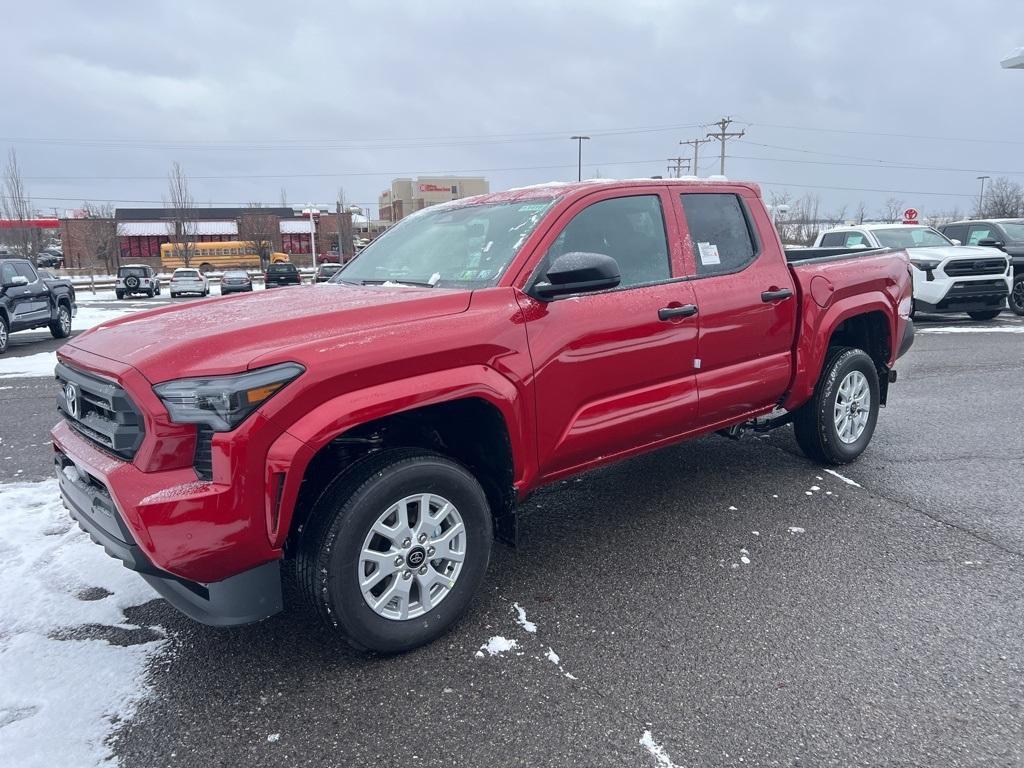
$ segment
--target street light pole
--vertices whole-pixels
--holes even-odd
[[[569,138],[578,142],[578,181],[581,181],[582,155],[582,141],[591,139],[589,136],[575,135]]]
[[[312,257],[312,266],[314,270],[317,268],[316,243],[316,236],[315,232],[316,222],[313,204],[309,203],[308,206],[308,212],[310,220],[311,247]]]
[[[986,175],[975,177],[981,181],[981,188],[979,198],[978,215],[979,217],[983,216],[983,200],[984,196],[985,180],[992,177]]]

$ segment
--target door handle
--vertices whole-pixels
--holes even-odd
[[[784,289],[761,292],[761,300],[766,303],[789,298],[793,295],[793,291],[787,288]]]
[[[676,307],[666,307],[659,309],[658,314],[659,320],[666,321],[675,318],[680,318],[689,317],[697,314],[697,306],[692,304],[689,304]]]

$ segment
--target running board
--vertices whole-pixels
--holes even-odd
[[[795,413],[779,408],[764,416],[717,431],[717,434],[732,440],[740,440],[743,434],[747,432],[765,433],[792,422]]]

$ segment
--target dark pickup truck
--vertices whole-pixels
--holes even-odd
[[[72,319],[77,311],[75,292],[73,285],[69,280],[42,276],[28,259],[2,259],[0,263],[0,355],[6,351],[11,333],[48,326],[54,338],[67,338],[71,332]]]

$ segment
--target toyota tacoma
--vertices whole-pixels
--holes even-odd
[[[517,504],[538,487],[605,464],[711,432],[765,430],[792,423],[800,448],[816,462],[842,465],[866,449],[895,376],[894,364],[913,342],[908,256],[899,250],[803,249],[786,256],[755,184],[704,180],[650,180],[544,185],[460,200],[416,212],[373,242],[327,283],[158,309],[109,322],[78,336],[59,350],[57,406],[62,418],[52,432],[57,476],[68,511],[108,553],[138,572],[177,608],[203,623],[226,625],[260,620],[282,610],[285,593],[305,603],[356,647],[387,653],[404,651],[440,637],[466,609],[485,575],[493,539],[515,543]]]

